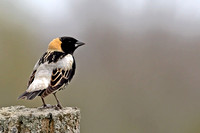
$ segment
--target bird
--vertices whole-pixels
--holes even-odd
[[[24,99],[31,100],[35,98],[36,96],[40,96],[43,104],[41,108],[48,108],[47,104],[45,103],[44,98],[50,94],[53,94],[57,103],[56,108],[57,109],[62,109],[62,106],[56,95],[57,92],[64,89],[69,84],[73,77],[75,73],[76,66],[75,59],[73,55],[74,51],[79,47],[86,44],[72,37],[64,36],[63,37],[59,37],[54,39],[49,43],[47,51],[46,51],[36,63],[34,67],[29,80],[28,83],[26,91],[17,98],[20,99]]]

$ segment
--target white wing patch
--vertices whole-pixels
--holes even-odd
[[[37,70],[35,74],[35,77],[33,81],[30,85],[26,91],[28,92],[39,91],[37,90],[42,90],[46,89],[49,85],[51,80],[52,72],[53,70],[57,68],[61,68],[66,70],[70,70],[72,67],[73,62],[73,58],[71,54],[66,55],[63,59],[62,57],[62,59],[57,61],[56,63],[52,62],[53,63],[48,64],[48,62],[43,63],[38,66],[36,65],[35,67]],[[37,62],[36,64],[38,64]]]

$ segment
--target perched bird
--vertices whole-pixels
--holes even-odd
[[[80,46],[84,45],[84,43],[77,40],[71,37],[62,37],[54,39],[50,42],[47,50],[35,65],[32,73],[30,77],[26,91],[20,96],[19,95],[18,99],[24,99],[31,100],[35,98],[36,96],[40,96],[42,100],[44,109],[47,105],[44,100],[45,97],[52,93],[54,96],[57,102],[57,108],[61,109],[62,107],[59,101],[56,96],[56,92],[65,88],[69,83],[73,77],[75,73],[76,66],[74,57],[73,56],[74,51]]]

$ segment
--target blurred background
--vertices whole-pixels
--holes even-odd
[[[31,101],[21,100],[17,100],[17,97],[24,92],[31,72],[36,62],[46,50],[49,42],[54,38],[62,36],[71,36],[86,43],[86,45],[78,49],[74,55],[76,59],[77,67],[76,73],[71,83],[66,90],[57,94],[63,106],[80,107],[82,116],[81,123],[81,133],[200,133],[200,68],[200,1],[196,0],[191,1],[187,0],[114,0],[107,1],[105,0],[98,1],[86,0],[67,0],[46,1],[36,0],[20,0],[16,1],[8,0],[0,0],[0,67],[0,106],[23,105],[30,107],[37,107],[43,105],[39,97]],[[53,96],[46,97],[46,102],[50,104],[56,104],[55,100]]]

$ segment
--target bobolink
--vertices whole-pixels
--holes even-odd
[[[27,90],[17,99],[24,99],[31,100],[35,98],[36,96],[40,96],[42,100],[44,109],[47,106],[43,98],[52,93],[55,97],[57,104],[56,108],[60,108],[61,109],[62,107],[59,101],[56,96],[56,92],[65,88],[69,83],[73,77],[75,73],[76,66],[74,57],[73,56],[74,51],[80,46],[84,45],[84,43],[77,40],[71,37],[62,37],[52,40],[50,43],[47,50],[35,65],[29,81],[28,83]]]

